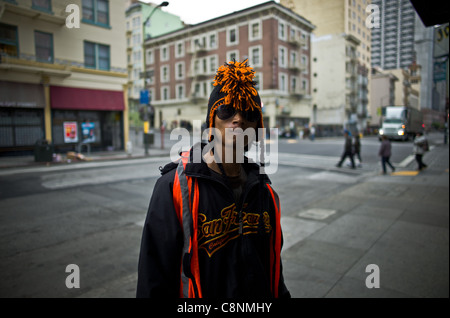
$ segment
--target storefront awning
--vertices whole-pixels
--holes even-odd
[[[51,108],[56,109],[79,110],[89,110],[112,111],[123,111],[125,108],[123,91],[100,90],[92,89],[74,88],[70,87],[50,86],[50,92]]]

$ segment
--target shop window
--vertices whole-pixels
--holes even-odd
[[[37,110],[23,109],[16,109],[0,108],[0,147],[15,147],[34,146],[37,141],[44,138],[43,112],[41,109]]]

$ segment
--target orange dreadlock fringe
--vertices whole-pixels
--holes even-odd
[[[262,111],[260,106],[253,100],[252,96],[257,96],[257,92],[254,86],[257,83],[253,80],[255,71],[247,64],[248,58],[242,62],[231,61],[220,66],[215,77],[214,86],[222,85],[220,92],[226,93],[226,96],[216,101],[212,107],[209,116],[209,128],[212,128],[215,110],[223,104],[230,105],[237,110],[242,111],[257,110],[261,113],[259,125],[263,129]]]

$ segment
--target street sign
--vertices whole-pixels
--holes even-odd
[[[145,105],[149,104],[149,91],[147,90],[141,90],[140,93],[140,104],[144,104]]]
[[[150,78],[154,75],[154,71],[153,70],[149,70],[151,71],[141,72],[140,71],[139,76],[141,79],[146,78],[144,79]]]

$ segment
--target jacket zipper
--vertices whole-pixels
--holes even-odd
[[[258,184],[258,181],[254,181],[254,182],[246,187],[245,187],[241,202],[235,202],[240,205],[239,208],[238,216],[239,220],[239,229],[238,231],[239,235],[243,235],[243,215],[242,217],[243,211],[243,205],[247,196],[248,193],[254,186]],[[233,198],[234,196],[232,189],[224,183],[218,180],[217,179],[202,175],[190,175],[193,177],[198,177],[210,180],[212,180],[222,185],[230,191],[232,195]]]

